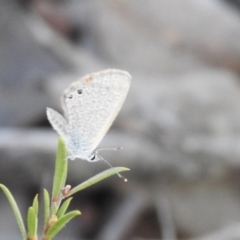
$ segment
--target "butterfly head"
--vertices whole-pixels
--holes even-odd
[[[94,151],[90,156],[87,160],[86,158],[87,161],[94,162],[101,160],[101,158],[98,154],[98,153]]]
[[[68,159],[73,160],[78,159],[85,160],[89,162],[96,162],[103,159],[102,158],[102,157],[98,155],[98,153],[94,151],[94,153],[93,151],[90,155],[76,154],[72,154],[70,153],[68,157]]]

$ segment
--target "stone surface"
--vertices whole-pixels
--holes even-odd
[[[87,45],[91,47],[98,56],[100,56],[111,64],[114,63],[128,70],[136,70],[142,72],[175,73],[182,72],[205,66],[224,66],[239,71],[240,57],[239,59],[240,45],[239,41],[240,37],[239,17],[238,13],[228,6],[219,1],[196,1],[188,0],[183,2],[178,0],[166,1],[151,1],[146,3],[144,0],[134,0],[132,1],[93,1],[85,3],[73,1],[73,5],[69,11],[74,21],[87,26],[88,39],[86,39]]]
[[[41,121],[43,116],[42,114],[49,100],[43,88],[43,82],[49,74],[59,71],[62,67],[59,61],[38,45],[29,32],[28,28],[24,25],[24,14],[10,1],[1,1],[0,16],[0,33],[1,37],[0,42],[0,110],[1,114],[0,121],[0,125],[3,126],[7,125],[10,126],[18,125],[19,126]]]

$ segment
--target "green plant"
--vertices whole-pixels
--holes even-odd
[[[72,189],[70,185],[66,185],[67,173],[68,168],[67,153],[65,145],[63,140],[59,137],[58,147],[55,165],[55,170],[53,180],[53,184],[52,193],[50,199],[49,193],[45,188],[43,192],[44,206],[44,224],[40,240],[49,240],[53,239],[62,228],[72,219],[77,216],[81,214],[78,210],[67,212],[67,210],[74,194],[98,182],[115,174],[120,172],[130,170],[123,167],[119,167],[111,168],[102,172],[82,183],[78,185],[73,188]],[[38,193],[35,197],[33,201],[32,206],[29,207],[27,217],[27,230],[26,230],[24,222],[16,202],[13,196],[6,186],[0,183],[0,187],[6,196],[10,204],[16,219],[23,240],[38,240],[38,214],[39,210]]]

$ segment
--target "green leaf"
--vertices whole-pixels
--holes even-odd
[[[72,199],[73,198],[68,198],[68,199],[64,201],[62,205],[59,209],[57,213],[57,216],[59,220],[65,213]]]
[[[67,157],[67,153],[65,145],[63,139],[59,137],[57,154],[56,159],[55,165],[55,169],[53,182],[52,199],[53,197],[52,201],[57,201],[60,194],[61,190],[65,185],[67,174],[68,164]]]
[[[68,213],[61,218],[51,227],[50,227],[45,236],[46,236],[46,238],[52,239],[66,224],[67,223],[73,218],[76,217],[76,216],[81,214],[80,212],[76,210],[77,211],[72,211]]]
[[[68,195],[69,196],[70,196],[94,184],[95,184],[100,181],[111,176],[116,174],[117,173],[124,171],[129,171],[130,169],[123,167],[114,167],[116,168],[111,168],[100,173],[91,178],[75,187],[72,189],[70,191]]]
[[[27,235],[26,231],[21,214],[18,207],[16,202],[11,193],[3,184],[0,184],[0,187],[6,196],[10,204],[14,214],[20,231],[22,236],[22,239],[25,240],[27,239]]]
[[[50,200],[48,191],[47,191],[45,188],[43,193],[44,195],[44,227],[47,223],[50,215]]]
[[[33,207],[30,207],[28,211],[27,223],[28,225],[28,239],[35,239],[37,235],[37,221],[38,223],[36,213]]]
[[[39,203],[38,200],[38,194],[37,194],[34,199],[33,202],[32,206],[35,212],[37,218],[38,216]]]

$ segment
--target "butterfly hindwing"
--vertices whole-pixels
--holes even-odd
[[[46,114],[47,112],[47,117],[53,128],[53,129],[57,131],[57,132],[63,139],[67,137],[68,135],[68,128],[67,124],[68,125],[66,120],[63,116],[53,109],[49,108],[47,108]]]

